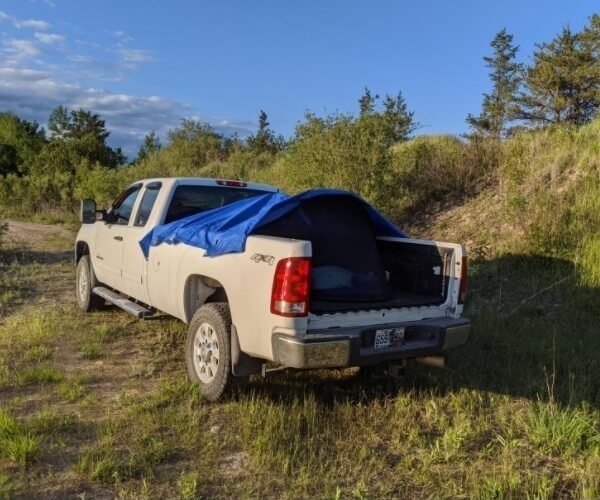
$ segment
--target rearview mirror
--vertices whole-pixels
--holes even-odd
[[[96,222],[96,202],[91,199],[85,199],[81,201],[80,214],[80,222],[84,224],[92,224]]]

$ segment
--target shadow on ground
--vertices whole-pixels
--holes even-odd
[[[73,251],[38,251],[14,249],[8,250],[0,250],[0,262],[6,264],[22,265],[33,264],[42,264],[42,265],[66,262],[73,259]]]

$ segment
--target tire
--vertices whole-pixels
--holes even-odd
[[[99,284],[92,267],[89,255],[83,255],[79,261],[77,266],[76,289],[77,302],[80,309],[85,312],[89,312],[100,309],[104,306],[105,302],[102,298],[92,293],[93,288]]]
[[[186,346],[186,363],[189,377],[192,382],[198,383],[202,395],[210,401],[217,401],[224,393],[232,388],[234,381],[231,364],[231,318],[228,304],[223,302],[215,302],[202,305],[195,312],[189,325]]]

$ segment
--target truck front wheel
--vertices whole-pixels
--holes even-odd
[[[196,310],[189,325],[186,347],[186,361],[188,374],[192,382],[198,383],[203,396],[210,401],[216,401],[231,387],[233,380],[231,365],[231,318],[228,304],[223,302],[215,302],[202,305]]]
[[[77,301],[78,305],[83,311],[88,312],[100,309],[105,303],[104,299],[92,293],[93,288],[98,284],[95,274],[93,270],[89,255],[85,255],[80,258],[77,266],[76,283]]]

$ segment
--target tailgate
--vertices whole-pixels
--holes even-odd
[[[459,244],[406,238],[378,237],[377,241],[385,268],[386,278],[392,292],[391,299],[371,302],[365,301],[349,302],[311,303],[311,313],[309,317],[309,328],[328,328],[374,324],[382,324],[392,321],[416,321],[447,316],[458,317],[462,311],[462,306],[459,302],[459,294],[463,261],[466,254],[463,246]]]

